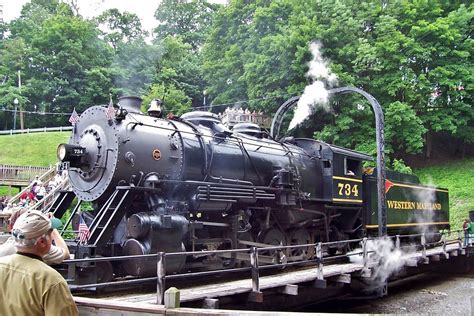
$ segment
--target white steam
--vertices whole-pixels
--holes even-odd
[[[411,260],[409,254],[417,251],[417,246],[404,244],[402,249],[396,247],[392,238],[386,238],[373,239],[367,240],[368,261],[369,265],[374,267],[373,272],[371,277],[373,282],[377,284],[383,284],[389,277],[403,269],[409,260]],[[431,223],[436,220],[435,216],[437,211],[429,206],[436,205],[436,190],[429,187],[435,187],[430,179],[427,188],[418,188],[411,191],[417,203],[417,208],[413,212],[412,217],[407,222],[426,223]],[[363,264],[362,249],[356,249],[348,254],[351,262]],[[433,225],[418,225],[417,229],[419,233],[430,233],[429,228],[433,229]],[[374,265],[369,263],[376,263]]]
[[[396,248],[391,238],[380,238],[382,239],[369,240],[367,241],[368,261],[378,263],[374,269],[371,277],[374,282],[377,283],[383,284],[389,277],[403,268],[407,260],[404,256],[405,255],[401,250]],[[356,249],[349,254],[350,261],[353,262],[363,264],[363,259],[362,255],[353,255],[356,253],[361,253],[363,249]]]
[[[321,47],[321,44],[317,42],[312,42],[310,45],[310,49],[313,57],[309,64],[309,69],[306,76],[313,80],[313,83],[305,87],[303,94],[298,101],[294,116],[290,123],[288,130],[292,129],[306,119],[314,110],[316,105],[322,106],[327,110],[329,110],[328,105],[328,92],[327,87],[331,87],[338,82],[336,75],[331,72],[328,67],[327,62],[322,56],[320,51]]]
[[[414,217],[412,220],[417,223],[431,223],[435,222],[435,218],[436,212],[432,207],[425,207],[428,206],[433,206],[436,201],[436,190],[428,189],[414,189],[415,196],[417,201],[423,202],[425,206],[423,209],[414,211]],[[418,232],[428,234],[436,231],[433,225],[422,224],[417,226]],[[429,178],[427,186],[430,187],[435,187],[434,183],[433,183],[431,178]]]

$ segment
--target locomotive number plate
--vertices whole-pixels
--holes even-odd
[[[360,179],[345,177],[333,176],[333,201],[335,202],[358,203],[362,203],[362,180]]]

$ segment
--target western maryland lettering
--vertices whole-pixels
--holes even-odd
[[[388,208],[392,209],[405,210],[442,210],[442,203],[438,203],[424,202],[410,201],[409,201],[387,200],[387,204]]]

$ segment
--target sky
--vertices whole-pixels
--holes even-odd
[[[86,18],[90,18],[98,15],[104,11],[111,8],[117,8],[121,12],[126,11],[137,14],[137,16],[141,19],[143,28],[151,33],[152,29],[157,26],[157,22],[154,17],[154,14],[159,4],[159,0],[77,0],[80,14]],[[22,8],[25,3],[30,2],[29,0],[0,0],[0,4],[3,4],[3,16],[5,22],[9,22],[19,16]],[[218,2],[222,3],[224,1],[211,1],[214,2]]]
[[[154,17],[154,14],[161,0],[77,0],[80,14],[88,19],[99,15],[104,11],[111,8],[116,8],[121,12],[126,11],[137,14],[137,15],[141,20],[143,29],[148,30],[152,35],[152,31],[158,24]],[[0,5],[3,5],[3,17],[5,22],[9,22],[13,19],[19,17],[22,8],[25,3],[30,2],[29,0],[0,0]],[[225,4],[228,0],[210,0],[208,2]]]

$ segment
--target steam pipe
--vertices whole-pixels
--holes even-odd
[[[329,90],[328,93],[331,95],[339,93],[348,93],[352,92],[359,93],[367,99],[371,105],[375,116],[377,152],[377,186],[378,218],[378,233],[379,237],[386,236],[387,234],[386,199],[385,184],[386,179],[384,155],[384,118],[382,109],[379,103],[373,96],[359,88],[351,87],[341,87]],[[270,134],[277,141],[284,114],[298,102],[300,96],[295,96],[283,103],[277,111],[272,122]]]

